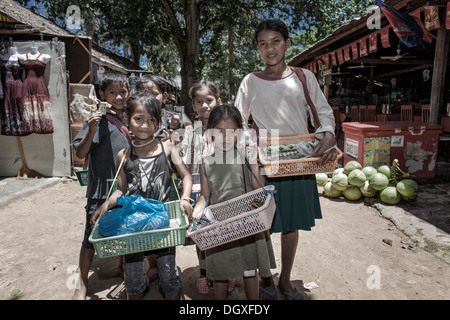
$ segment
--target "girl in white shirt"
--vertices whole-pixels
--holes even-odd
[[[250,114],[262,137],[266,133],[270,134],[270,130],[277,129],[280,137],[308,134],[308,118],[307,113],[308,107],[302,85],[297,75],[285,62],[285,53],[290,44],[289,32],[287,26],[279,19],[266,19],[259,24],[255,30],[255,39],[260,56],[266,65],[263,71],[249,74],[243,79],[237,94],[235,104],[242,114],[244,128],[248,128],[248,121]],[[277,209],[272,227],[271,232],[281,232],[281,271],[278,285],[278,289],[286,299],[296,299],[299,291],[291,285],[290,277],[298,241],[298,230],[310,230],[315,224],[315,220],[322,217],[319,199],[314,175],[303,175],[291,177],[267,178],[267,184],[274,185],[278,191],[275,195]],[[335,151],[323,152],[336,144],[334,134],[335,124],[332,110],[325,98],[313,73],[308,70],[303,70],[306,77],[309,94],[315,106],[321,126],[316,129],[315,134],[320,141],[311,154],[315,156],[320,156],[319,162],[335,161],[336,157]],[[266,281],[262,279],[261,287],[264,293],[275,293],[273,281]]]

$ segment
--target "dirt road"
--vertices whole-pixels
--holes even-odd
[[[363,299],[386,299],[390,300],[407,299],[450,299],[450,269],[448,264],[420,248],[408,243],[409,239],[388,220],[382,217],[376,210],[361,203],[349,203],[342,200],[332,200],[321,197],[324,218],[318,221],[316,227],[310,232],[300,232],[299,245],[292,277],[293,282],[300,290],[302,283],[315,282],[319,287],[310,291],[302,289],[306,298],[319,300],[334,299],[356,300]],[[0,228],[2,236],[0,247],[0,299],[71,300],[76,278],[75,273],[84,226],[85,187],[80,187],[76,180],[55,185],[18,200],[0,209]],[[95,258],[91,271],[89,299],[125,299],[125,294],[121,278],[116,275],[116,258],[101,259]],[[198,266],[194,246],[177,248],[177,263],[181,270],[184,300],[210,300],[214,295],[201,295],[196,292],[195,284],[198,276]],[[278,233],[272,236],[278,267],[273,271],[276,282],[280,269],[280,238]],[[162,299],[156,283],[152,283],[146,299]],[[229,299],[246,299],[241,281]]]

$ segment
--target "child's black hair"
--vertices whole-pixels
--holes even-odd
[[[128,118],[131,119],[131,116],[135,110],[138,105],[142,105],[148,112],[152,116],[157,120],[157,129],[161,122],[161,110],[160,103],[153,94],[144,91],[140,91],[128,98],[126,102],[125,111]]]
[[[192,101],[194,100],[194,96],[196,91],[200,89],[205,88],[209,90],[216,99],[220,99],[219,91],[215,83],[211,81],[203,80],[198,82],[191,87],[189,91],[189,96]]]
[[[207,129],[214,129],[218,124],[221,121],[229,118],[235,121],[237,128],[242,129],[243,127],[242,121],[242,117],[240,112],[235,106],[228,104],[223,104],[213,108],[209,116],[208,121]]]
[[[140,86],[147,83],[148,82],[153,82],[160,90],[163,93],[167,91],[167,83],[163,78],[153,74],[147,74],[140,77],[139,78],[136,83],[136,87],[139,92],[140,90]]]
[[[128,79],[125,74],[119,72],[113,71],[107,71],[100,76],[99,81],[99,90],[103,91],[104,92],[109,84],[114,83],[118,83],[125,84],[128,90],[130,89],[128,83]]]
[[[270,18],[264,20],[259,23],[255,29],[254,40],[255,45],[257,46],[259,33],[264,30],[270,30],[278,32],[282,35],[285,41],[290,38],[289,37],[289,30],[287,26],[282,20],[274,18]]]

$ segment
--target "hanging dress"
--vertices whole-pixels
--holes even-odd
[[[46,64],[38,59],[43,54],[40,54],[35,60],[28,60],[28,53],[26,56],[26,60],[22,62],[23,67],[26,72],[26,79],[24,80],[22,89],[23,95],[24,117],[24,123],[26,134],[36,133],[41,134],[53,133],[53,124],[52,120],[50,96],[44,77],[44,73],[46,68]]]
[[[23,119],[22,82],[22,75],[23,71],[19,61],[7,60],[9,61],[2,61],[1,68],[5,79],[4,94],[4,103],[1,107],[1,134],[6,135],[13,135],[17,136],[26,135],[24,130]]]

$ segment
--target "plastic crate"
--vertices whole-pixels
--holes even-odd
[[[270,185],[244,194],[233,199],[209,206],[204,210],[210,210],[213,217],[216,222],[202,224],[198,223],[195,227],[193,223],[188,229],[187,233],[201,250],[204,250],[236,240],[265,231],[271,228],[272,223],[276,208],[275,200],[272,193],[275,189],[274,185]],[[250,204],[256,198],[264,202],[262,206],[256,209],[252,209]]]
[[[322,164],[318,163],[319,157],[304,158],[287,160],[282,160],[278,159],[271,161],[266,159],[266,155],[264,151],[273,144],[280,146],[294,144],[300,141],[310,142],[311,141],[320,141],[312,134],[306,134],[308,135],[303,135],[284,137],[279,137],[275,139],[260,137],[258,150],[260,163],[263,166],[265,175],[270,178],[288,176],[294,176],[310,174],[331,172],[335,170],[338,160],[343,157],[342,151],[335,147],[337,154],[335,161]]]
[[[88,183],[88,169],[84,170],[75,171],[78,181],[81,186],[86,186]]]
[[[88,240],[93,244],[99,258],[103,258],[128,254],[181,245],[185,244],[186,230],[189,225],[187,216],[182,214],[180,208],[180,200],[165,203],[168,210],[170,222],[170,227],[168,228],[109,237],[103,237],[98,231],[98,223],[101,223],[101,218],[95,225]]]

